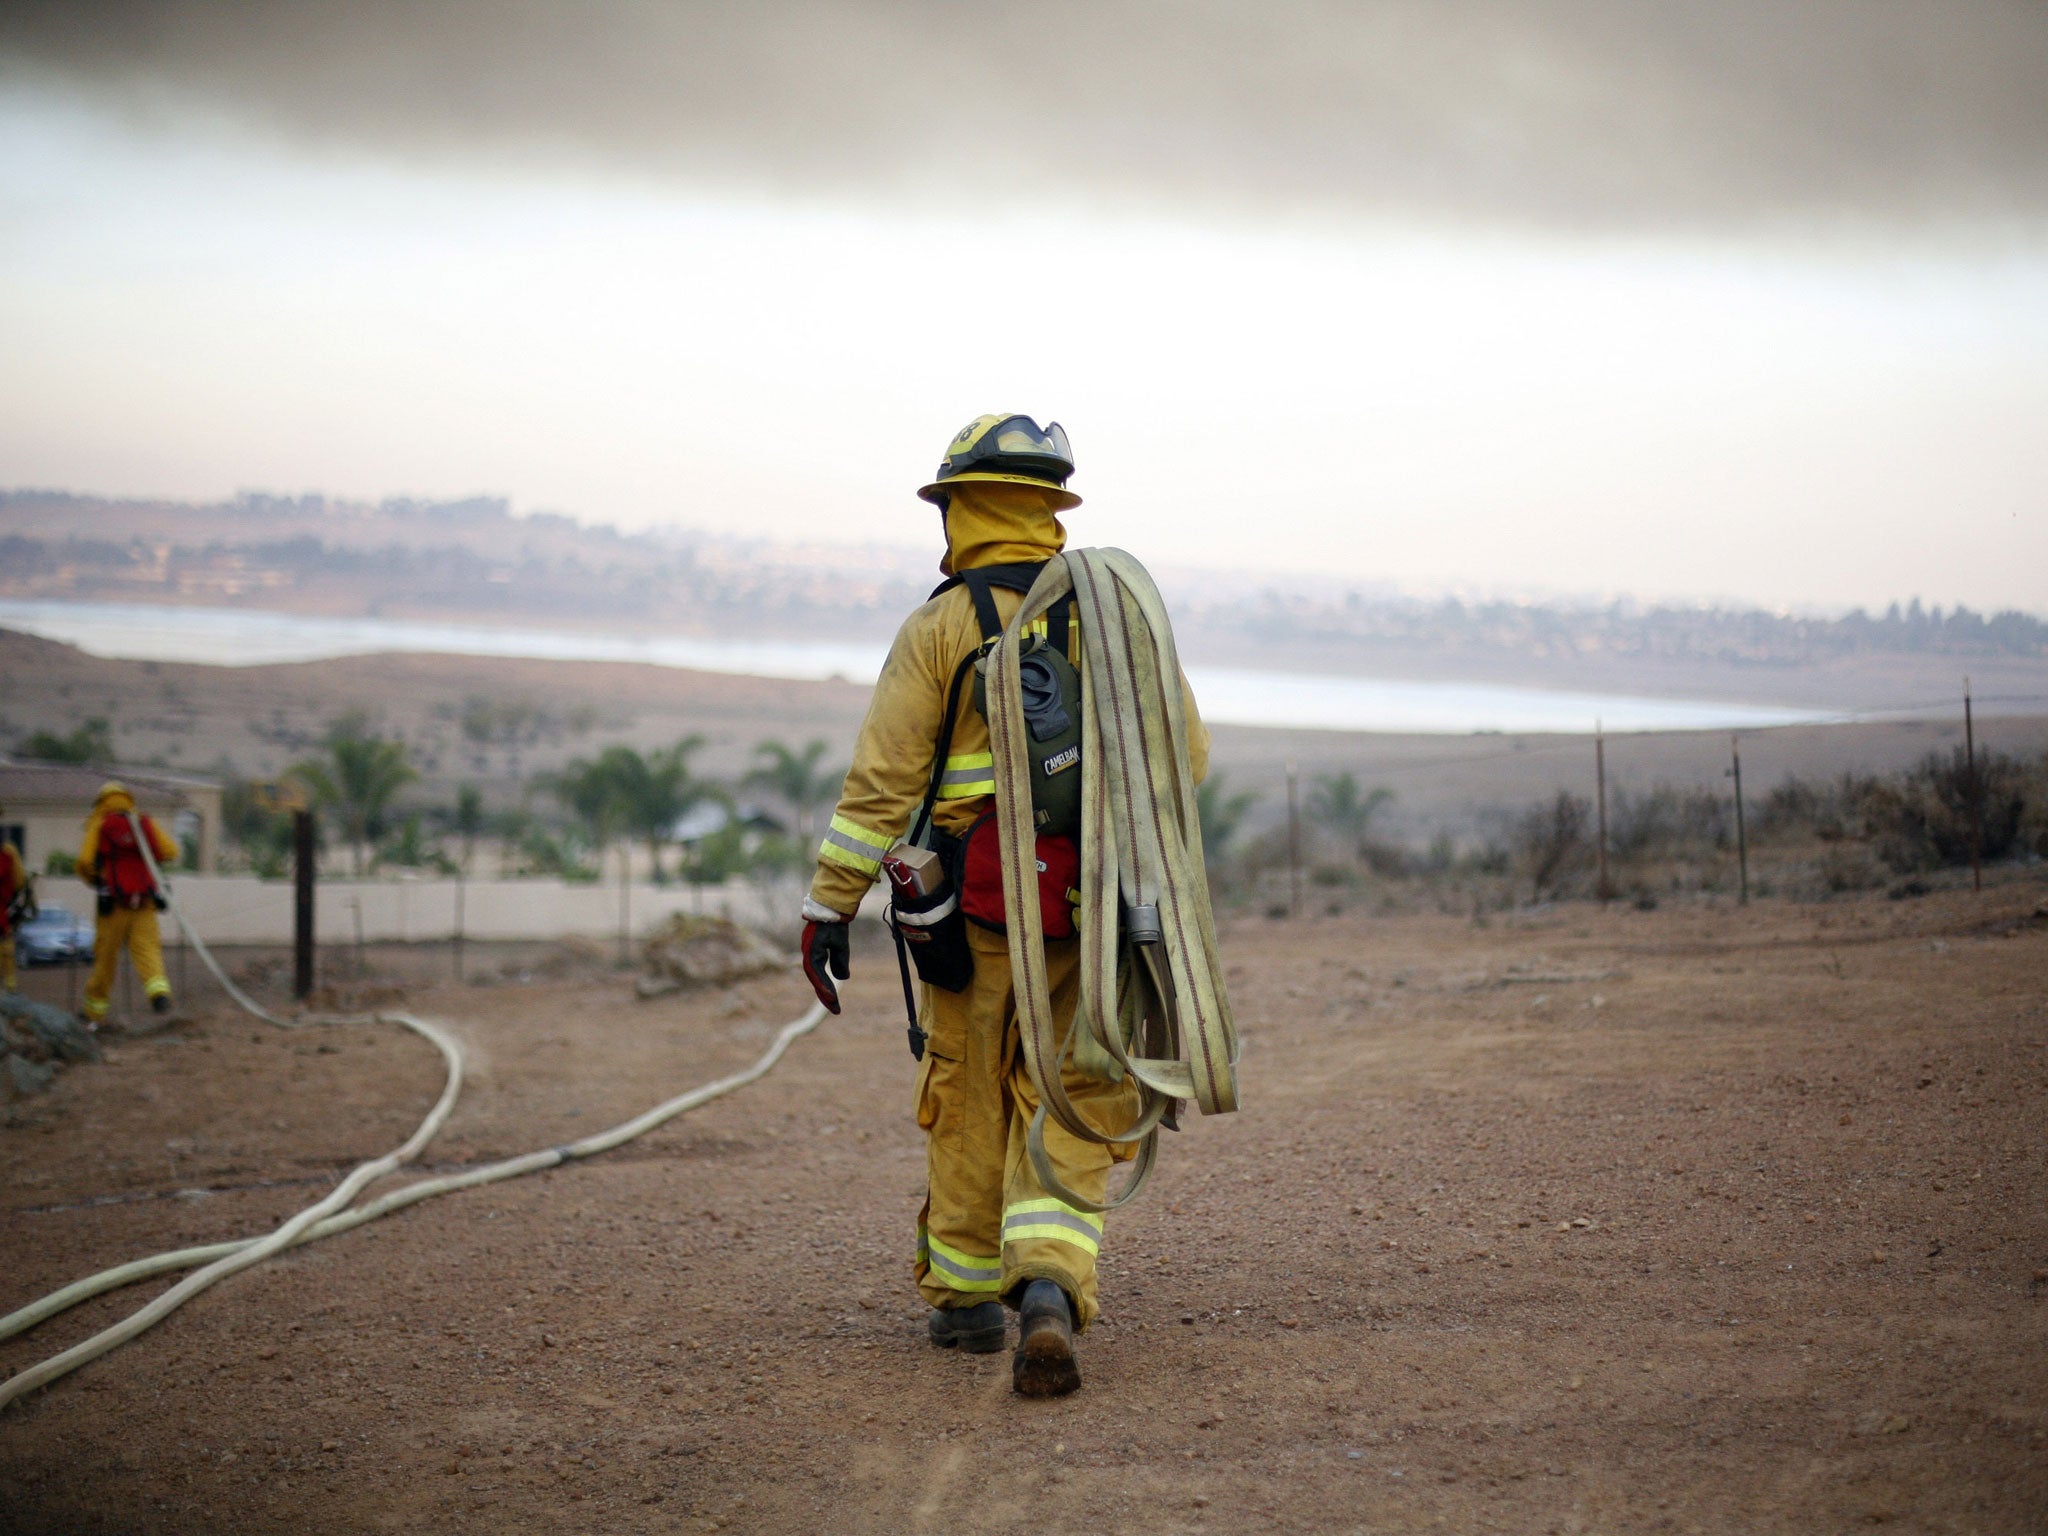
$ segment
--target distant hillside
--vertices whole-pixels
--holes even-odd
[[[232,667],[108,659],[0,628],[0,754],[19,752],[36,731],[68,736],[92,719],[104,721],[117,760],[226,777],[270,778],[315,753],[332,720],[359,711],[381,733],[403,741],[422,780],[400,796],[404,809],[446,808],[464,784],[480,788],[490,808],[560,812],[539,777],[618,742],[648,751],[696,734],[706,738],[693,769],[731,783],[755,765],[758,742],[827,740],[829,763],[845,763],[870,694],[857,684],[727,676],[650,665],[447,655],[377,655],[295,664]],[[1289,765],[1312,787],[1320,776],[1348,772],[1397,796],[1374,825],[1419,847],[1440,829],[1470,830],[1485,811],[1591,791],[1594,755],[1585,737],[1506,734],[1458,737],[1219,727],[1211,760],[1227,791],[1257,796],[1248,827],[1269,827],[1284,814]],[[1961,720],[1950,718],[1806,726],[1743,733],[1744,769],[1759,796],[1793,773],[1810,778],[1897,771],[1961,742]],[[1641,791],[1661,783],[1720,787],[1728,760],[1728,737],[1720,732],[1658,732],[1609,737],[1605,764],[1616,790]],[[1978,723],[1979,747],[2034,761],[2048,750],[2048,713]]]
[[[514,515],[505,500],[347,502],[247,494],[217,505],[111,500],[46,491],[0,491],[0,598],[181,603],[351,616],[639,629],[762,638],[822,634],[883,639],[935,581],[935,551],[783,544],[674,530],[631,534],[549,513]],[[1990,691],[2048,693],[2048,623],[2033,615],[1905,606],[1828,618],[1673,605],[1477,602],[1397,596],[1318,578],[1284,579],[1161,569],[1188,658],[1205,663],[1433,678],[1461,677],[1573,687],[1882,708],[1951,694],[1968,671]]]
[[[503,499],[481,497],[443,504],[395,498],[373,505],[249,494],[218,504],[118,501],[40,491],[0,492],[0,596],[85,601],[154,601],[359,616],[622,623],[693,633],[777,634],[795,622],[833,614],[859,633],[886,632],[937,578],[931,560],[898,555],[847,562],[840,552],[671,532],[629,534],[547,513],[514,516]]]

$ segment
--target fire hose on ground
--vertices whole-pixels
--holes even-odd
[[[747,1068],[674,1097],[621,1124],[579,1140],[413,1183],[358,1207],[351,1204],[364,1188],[416,1158],[443,1126],[459,1096],[465,1069],[461,1045],[443,1025],[405,1013],[392,1012],[353,1016],[280,1017],[255,1002],[230,979],[179,910],[141,828],[131,815],[137,842],[173,917],[208,971],[240,1008],[281,1029],[383,1022],[407,1028],[432,1043],[446,1061],[447,1075],[440,1097],[412,1135],[393,1151],[358,1165],[330,1193],[263,1236],[165,1252],[102,1271],[52,1293],[0,1319],[0,1339],[11,1337],[92,1297],[164,1273],[204,1266],[118,1323],[0,1383],[0,1408],[136,1337],[214,1283],[288,1249],[337,1234],[433,1196],[524,1175],[613,1149],[692,1109],[754,1081],[770,1072],[793,1042],[816,1027],[826,1012],[819,1004],[781,1028],[766,1051]]]

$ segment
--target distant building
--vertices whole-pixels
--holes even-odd
[[[196,853],[196,871],[208,874],[216,872],[223,788],[217,781],[157,770],[0,759],[0,837],[17,845],[30,872],[45,872],[52,852],[76,857],[84,821],[90,813],[100,785],[110,778],[118,779],[134,793],[138,807],[176,837],[189,860]]]
[[[781,835],[789,830],[781,820],[758,806],[743,804],[731,807],[719,801],[708,799],[700,802],[671,825],[668,833],[669,841],[692,847],[704,839],[721,832],[737,822],[745,832],[758,835]]]

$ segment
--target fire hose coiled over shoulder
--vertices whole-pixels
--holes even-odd
[[[1145,567],[1123,550],[1074,550],[1048,561],[990,654],[987,693],[1008,935],[1023,1057],[1040,1101],[1027,1138],[1034,1170],[1045,1189],[1077,1209],[1100,1213],[1133,1199],[1151,1169],[1160,1124],[1175,1125],[1180,1101],[1191,1099],[1204,1114],[1236,1110],[1238,1039],[1225,992],[1205,871],[1180,668],[1165,605]],[[1034,843],[1018,832],[1033,827],[1030,750],[1020,672],[1025,628],[1071,591],[1082,635],[1083,706],[1079,1005],[1064,1030],[1054,1018],[1046,964]],[[1137,1146],[1131,1174],[1114,1197],[1101,1204],[1080,1196],[1061,1182],[1043,1146],[1047,1119],[1090,1143]],[[1130,1127],[1092,1125],[1065,1091],[1062,1072],[1069,1061],[1084,1075],[1114,1082],[1128,1074],[1138,1085],[1140,1113]]]

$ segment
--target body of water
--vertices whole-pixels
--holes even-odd
[[[872,683],[887,653],[882,644],[660,636],[359,618],[323,618],[253,610],[125,604],[0,600],[0,626],[70,643],[92,654],[116,658],[229,665],[289,663],[389,652],[428,652],[559,660],[634,662],[765,677]],[[1609,731],[1759,728],[1823,719],[1819,712],[1782,707],[1559,691],[1482,683],[1440,682],[1193,666],[1188,674],[1205,720],[1242,725],[1408,733],[1587,732],[1598,718]]]

